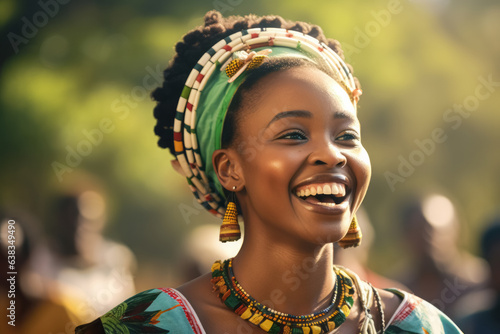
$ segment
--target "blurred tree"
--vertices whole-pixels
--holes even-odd
[[[109,0],[103,1],[21,1],[5,0],[0,8],[4,8],[0,65],[0,200],[3,205],[20,207],[45,218],[47,204],[62,189],[70,186],[72,175],[80,170],[96,175],[109,190],[111,213],[108,234],[127,243],[138,255],[140,265],[146,266],[154,261],[171,264],[187,231],[201,222],[219,223],[196,206],[184,182],[170,167],[170,154],[155,147],[153,105],[148,96],[149,91],[161,81],[161,72],[173,55],[173,47],[183,34],[200,23],[204,12],[216,7],[226,15],[245,14],[278,14],[290,19],[310,21],[320,25],[327,34],[343,43],[347,56],[363,86],[359,115],[363,126],[363,140],[372,158],[373,176],[365,206],[379,232],[375,264],[401,260],[394,237],[395,211],[398,199],[405,194],[433,187],[447,189],[461,205],[462,221],[469,224],[471,238],[475,238],[480,228],[479,224],[497,205],[500,194],[495,177],[500,165],[500,157],[497,153],[499,114],[495,111],[500,99],[497,86],[493,85],[489,97],[481,101],[468,117],[462,117],[456,130],[444,117],[448,110],[475,94],[480,78],[500,81],[498,56],[500,51],[499,39],[500,5],[497,1],[380,1],[365,2],[358,0],[347,2],[320,0],[311,3],[297,0],[279,1],[216,0],[209,2],[199,0],[146,2]],[[17,54],[7,36],[10,31],[20,35],[26,22],[34,23],[34,16],[44,12],[49,19],[27,43],[20,44]],[[402,159],[409,161],[411,155],[422,157],[409,173],[392,186],[387,179],[387,172],[398,175]],[[427,145],[429,154],[422,151],[422,142],[429,143],[436,129],[441,129],[444,142]],[[57,3],[59,11],[51,17],[41,4]],[[465,241],[469,248],[475,247],[475,240]]]

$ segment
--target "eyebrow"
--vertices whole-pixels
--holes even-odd
[[[342,111],[338,111],[334,113],[334,119],[348,119],[353,118],[347,114],[349,113],[347,113]]]
[[[268,127],[274,122],[281,119],[291,117],[297,117],[306,118],[310,119],[313,116],[311,112],[304,110],[290,110],[292,111],[287,111],[281,112],[275,115],[268,124],[267,127]]]
[[[271,120],[266,127],[267,128],[268,127],[274,122],[281,119],[291,117],[296,117],[307,118],[309,119],[313,117],[313,115],[310,111],[302,110],[290,110],[292,111],[287,111],[281,112],[275,115]],[[333,116],[334,119],[347,119],[351,118],[346,112],[340,111],[336,111]]]

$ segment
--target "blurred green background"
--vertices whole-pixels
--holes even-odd
[[[363,140],[372,160],[373,175],[365,206],[377,231],[376,247],[373,251],[371,266],[384,274],[395,270],[387,263],[404,263],[404,253],[399,251],[397,209],[401,199],[410,194],[426,191],[441,191],[455,201],[461,216],[463,246],[477,254],[477,238],[487,219],[496,212],[500,196],[498,173],[500,169],[500,113],[500,3],[494,0],[332,1],[196,0],[174,1],[69,1],[47,11],[36,1],[1,0],[0,5],[0,23],[2,30],[0,93],[0,199],[2,208],[32,213],[50,232],[50,205],[56,196],[82,182],[95,184],[106,196],[109,220],[106,235],[129,246],[138,257],[137,290],[164,284],[181,256],[183,239],[191,229],[204,223],[218,224],[218,220],[196,207],[183,179],[171,169],[169,152],[157,148],[152,111],[154,104],[146,93],[171,59],[174,45],[187,31],[200,24],[205,12],[215,8],[225,15],[258,14],[277,14],[291,20],[302,20],[320,25],[327,36],[339,40],[363,87],[359,115],[363,128]],[[395,180],[402,158],[415,166],[403,177]],[[429,144],[435,129],[441,129],[442,143]],[[482,98],[473,98],[482,80],[497,83],[480,89]],[[449,109],[465,104],[472,111],[461,114]],[[416,141],[427,143],[427,152],[420,153]],[[30,30],[23,17],[39,25]],[[33,20],[41,10],[49,14],[46,23],[41,15]],[[79,159],[68,152],[85,152]],[[150,275],[150,267],[156,268],[158,275]],[[89,135],[95,142],[87,146]],[[391,172],[393,183],[387,181]]]

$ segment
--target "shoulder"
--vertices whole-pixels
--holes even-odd
[[[211,280],[212,276],[211,273],[207,273],[200,276],[176,288],[176,290],[183,294],[196,308],[196,305],[212,305],[210,306],[219,305],[219,299],[214,299],[214,295]]]
[[[387,289],[384,293],[390,293],[400,297],[402,301],[395,311],[387,324],[386,330],[386,334],[405,333],[419,333],[426,334],[430,333],[437,334],[447,334],[462,333],[460,329],[443,313],[435,307],[426,301],[412,294],[396,289]]]
[[[397,311],[403,301],[402,297],[396,294],[389,291],[377,288],[376,290],[379,294],[384,311],[384,318],[386,325],[390,321],[393,316]]]
[[[95,321],[91,323],[77,327],[76,334],[113,333],[146,332],[161,332],[163,331],[177,333],[202,333],[201,329],[197,327],[199,324],[196,314],[182,294],[177,290],[170,288],[157,288],[141,292],[129,298],[115,307]]]

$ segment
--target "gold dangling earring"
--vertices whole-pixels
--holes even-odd
[[[220,236],[219,240],[222,242],[235,241],[239,240],[241,235],[240,227],[238,223],[238,215],[234,190],[236,189],[236,186],[233,186],[233,190],[228,198],[228,202],[226,206],[226,211],[223,218],[223,222],[220,229]]]
[[[348,231],[346,235],[340,240],[339,239],[338,243],[342,248],[356,247],[360,245],[361,243],[362,235],[356,216],[354,215]]]

